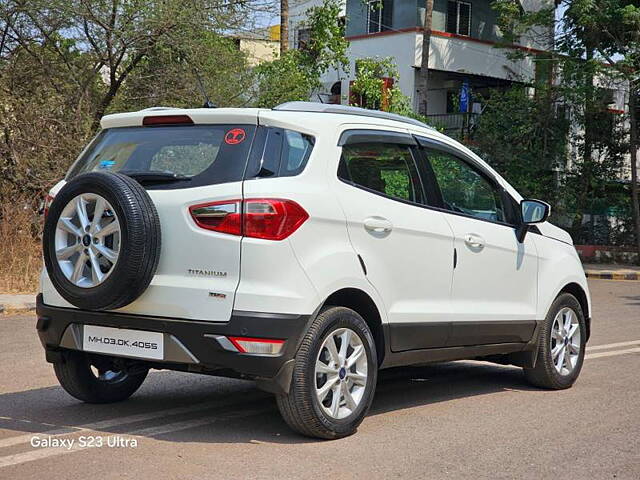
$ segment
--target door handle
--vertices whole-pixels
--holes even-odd
[[[480,235],[474,234],[467,234],[464,236],[464,240],[467,245],[472,248],[477,248],[475,249],[483,248],[485,245],[485,241]]]
[[[391,232],[393,227],[390,221],[384,218],[375,216],[377,217],[370,217],[364,220],[364,227],[367,231],[378,234]]]

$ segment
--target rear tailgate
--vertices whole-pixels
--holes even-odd
[[[241,236],[216,232],[199,226],[191,216],[189,207],[221,202],[225,208],[233,208],[234,202],[242,199],[242,179],[256,126],[256,116],[250,124],[245,113],[236,123],[232,115],[215,115],[207,117],[208,124],[199,124],[140,126],[125,126],[103,130],[72,168],[67,179],[84,172],[104,170],[126,172],[173,172],[181,177],[174,181],[151,182],[144,185],[155,205],[160,219],[162,235],[160,259],[156,273],[148,289],[134,302],[117,311],[154,316],[227,322],[230,318],[240,274]],[[70,306],[54,289],[45,273],[43,279],[44,303],[56,306]]]

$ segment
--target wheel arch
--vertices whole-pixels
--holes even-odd
[[[327,306],[339,306],[349,308],[357,312],[365,321],[369,327],[373,335],[376,346],[378,361],[379,366],[384,358],[385,348],[385,344],[381,314],[374,300],[364,291],[357,288],[343,288],[330,294],[323,303],[322,307]]]
[[[568,293],[574,296],[578,301],[582,309],[585,320],[586,327],[587,331],[587,340],[589,339],[591,331],[591,313],[589,310],[589,303],[586,291],[578,283],[572,282],[567,284],[561,289],[556,297],[564,293]]]

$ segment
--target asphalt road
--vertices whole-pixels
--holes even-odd
[[[581,377],[572,389],[558,392],[537,390],[526,385],[520,369],[477,362],[460,362],[386,371],[381,376],[371,412],[355,436],[335,441],[315,441],[292,434],[279,416],[273,398],[247,382],[171,372],[152,372],[139,392],[125,403],[98,406],[82,404],[67,395],[58,385],[50,365],[46,364],[35,331],[35,316],[0,316],[0,479],[56,478],[67,479],[135,479],[340,478],[539,478],[640,479],[640,282],[590,281],[594,304],[593,332]],[[48,446],[42,443],[48,439],[64,445]]]

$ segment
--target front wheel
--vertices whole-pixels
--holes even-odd
[[[564,293],[556,298],[552,305],[542,326],[539,339],[538,352],[535,368],[524,368],[525,376],[530,383],[539,387],[558,390],[571,387],[580,374],[584,359],[586,343],[586,325],[582,309],[577,299],[572,294]]]
[[[294,430],[306,436],[328,439],[335,439],[353,434],[364,418],[372,402],[377,379],[377,357],[374,339],[368,326],[359,314],[350,309],[342,307],[326,307],[315,319],[304,338],[296,356],[290,393],[277,396],[277,404],[286,423]]]
[[[136,371],[125,369],[123,365],[119,365],[108,357],[92,355],[79,351],[67,351],[64,355],[64,362],[54,363],[54,370],[60,384],[71,396],[88,403],[112,403],[127,399],[141,386],[147,375],[149,369],[143,368]]]

